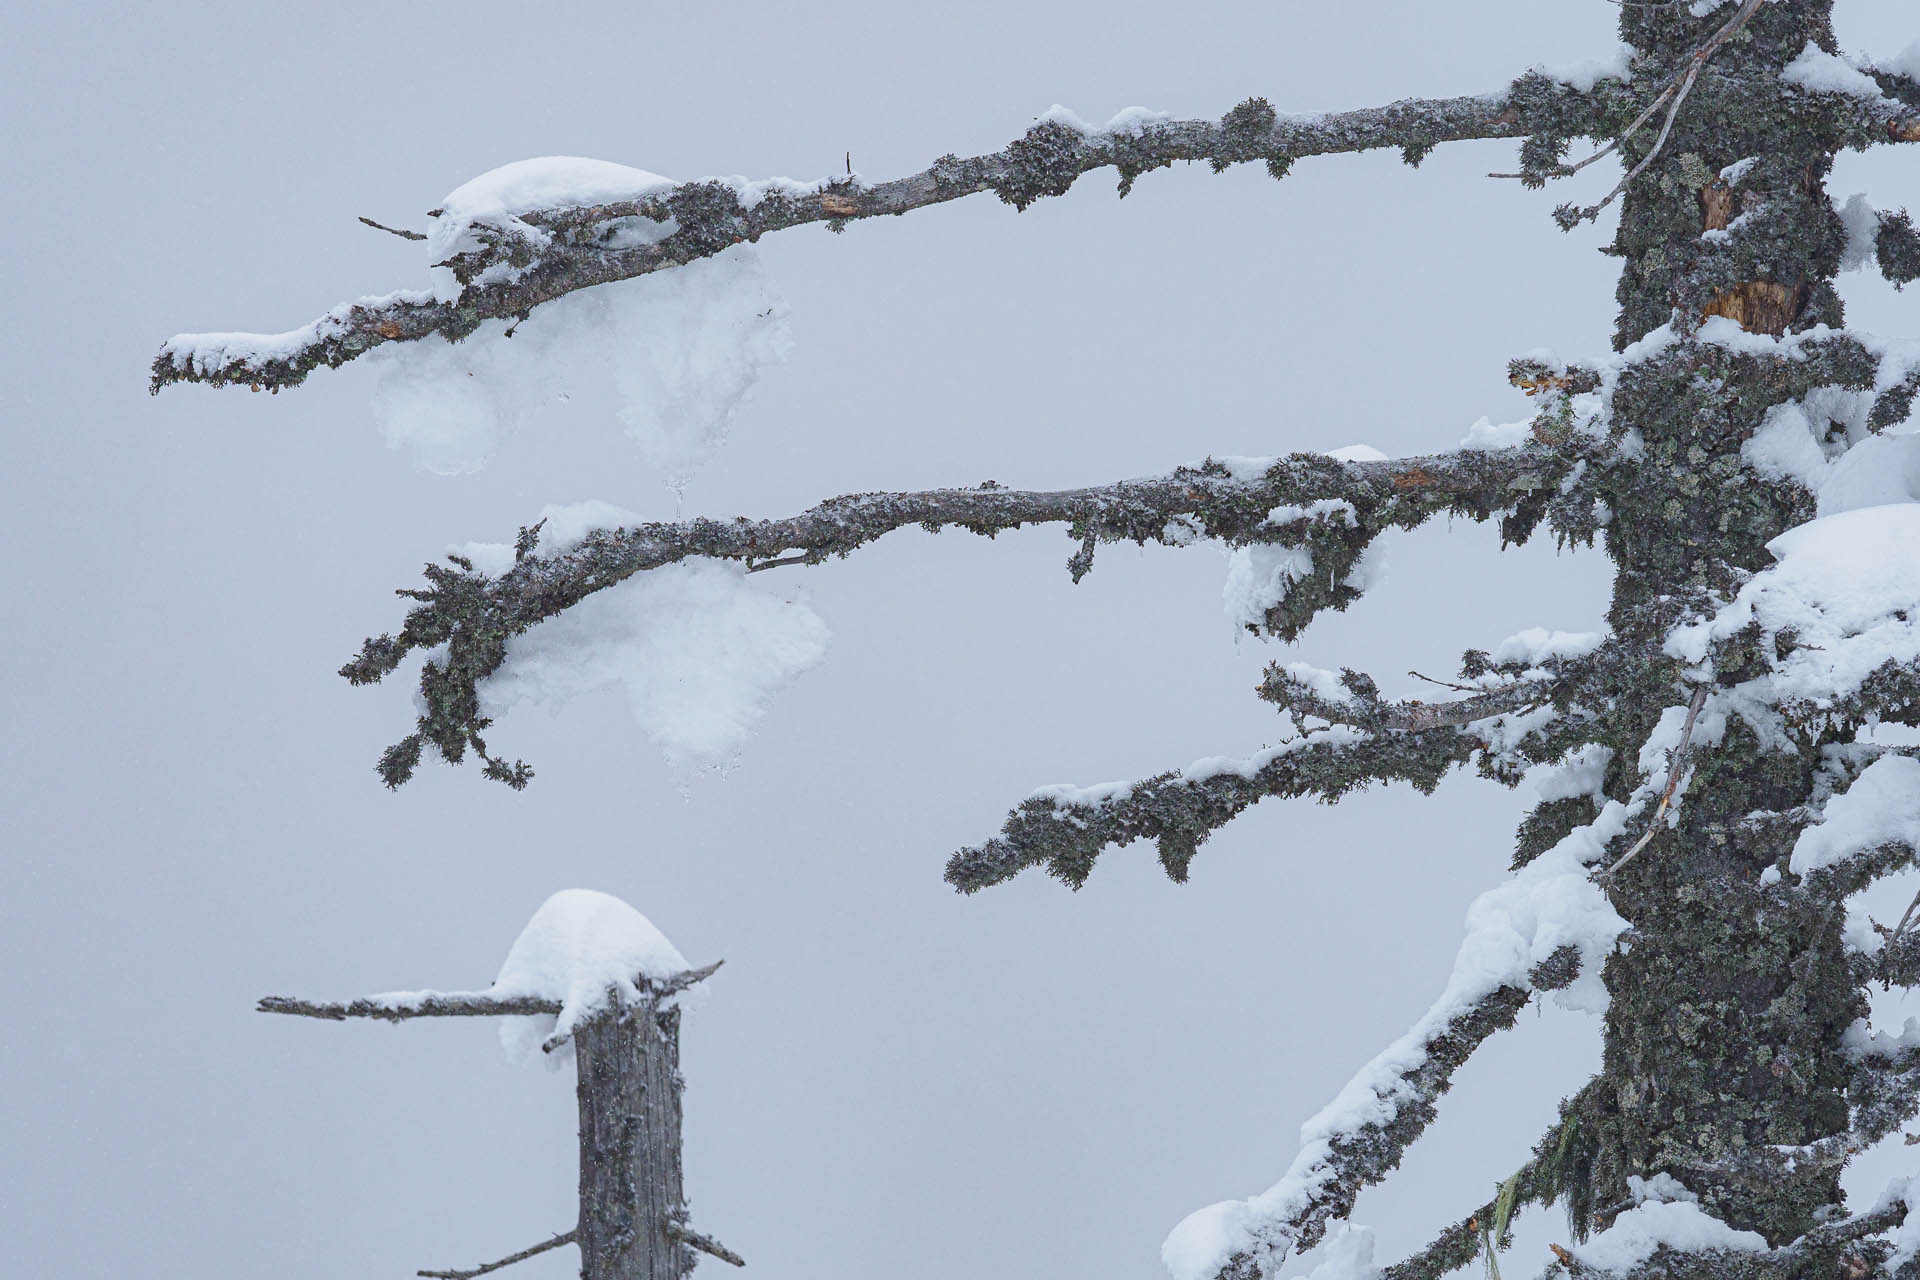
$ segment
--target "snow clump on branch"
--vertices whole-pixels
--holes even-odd
[[[509,1056],[521,1061],[540,1058],[543,1046],[567,1040],[580,1025],[608,1008],[610,1002],[637,1005],[645,1000],[638,981],[661,982],[689,971],[686,959],[644,915],[620,899],[594,890],[572,889],[554,893],[532,916],[509,950],[488,994],[500,998],[531,997],[560,1000],[560,1013],[510,1017],[502,1021],[500,1036]],[[553,1050],[544,1055],[551,1066],[570,1056],[570,1048]]]
[[[830,633],[827,625],[799,595],[800,585],[788,580],[788,595],[750,582],[744,564],[694,557],[632,576],[585,599],[562,614],[508,640],[506,662],[481,688],[483,714],[493,718],[523,701],[542,702],[556,709],[578,696],[615,683],[624,687],[633,717],[676,769],[721,767],[743,746],[775,693],[824,659]],[[595,530],[639,524],[639,517],[604,502],[586,502],[544,511],[540,546],[545,555],[561,554]],[[459,551],[481,572],[502,573],[514,564],[514,548],[503,544],[470,544]]]
[[[765,369],[783,361],[790,350],[789,311],[750,246],[735,246],[707,259],[560,297],[521,320],[487,320],[457,344],[437,336],[379,347],[366,358],[382,370],[373,395],[373,415],[391,447],[408,450],[422,469],[442,475],[479,471],[518,425],[579,403],[590,412],[606,402],[646,459],[678,491],[716,448]],[[463,185],[445,199],[426,242],[436,298],[455,303],[464,288],[446,263],[498,240],[522,246],[530,263],[556,234],[521,218],[520,214],[643,199],[674,188],[672,180],[642,170],[579,157],[550,157],[506,165]],[[675,221],[632,216],[610,222],[606,247],[622,248],[659,242],[677,230]],[[489,265],[475,280],[509,279],[522,270],[509,259]]]

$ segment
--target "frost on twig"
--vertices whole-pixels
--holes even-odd
[[[472,751],[484,761],[487,775],[519,788],[532,777],[529,767],[491,755],[484,736],[491,723],[483,705],[482,688],[508,661],[513,637],[637,573],[698,557],[739,561],[751,569],[777,561],[815,563],[846,554],[892,530],[916,525],[933,532],[950,525],[987,536],[1033,524],[1063,524],[1080,547],[1068,563],[1076,579],[1092,568],[1093,546],[1116,541],[1178,545],[1214,538],[1232,545],[1297,544],[1318,550],[1331,564],[1353,561],[1386,528],[1413,528],[1437,513],[1453,513],[1481,520],[1527,508],[1537,493],[1551,492],[1577,464],[1578,448],[1567,442],[1376,461],[1344,461],[1318,454],[1208,462],[1157,477],[1083,489],[1035,493],[998,487],[854,495],[830,500],[793,518],[758,521],[702,519],[598,529],[544,548],[538,526],[520,531],[510,565],[495,575],[464,555],[426,567],[427,587],[400,592],[415,601],[399,634],[369,639],[340,673],[354,684],[379,682],[416,650],[427,655],[418,681],[423,705],[414,731],[384,753],[378,771],[390,787],[410,779],[428,745],[451,764]],[[1316,575],[1267,611],[1265,626],[1290,639],[1322,608],[1342,608],[1360,593],[1349,579]],[[1352,518],[1331,524],[1294,513],[1301,503],[1330,499],[1344,503]]]
[[[385,343],[419,340],[435,333],[454,341],[473,333],[484,320],[524,317],[537,307],[574,291],[682,265],[787,227],[821,222],[836,229],[859,219],[895,215],[990,190],[1018,208],[1067,191],[1081,175],[1107,166],[1118,170],[1123,196],[1139,174],[1181,161],[1204,161],[1216,169],[1262,160],[1276,177],[1302,157],[1398,146],[1413,163],[1441,142],[1550,132],[1563,137],[1594,132],[1613,81],[1583,90],[1531,73],[1499,92],[1450,99],[1404,100],[1385,107],[1304,115],[1282,115],[1263,99],[1250,99],[1218,121],[1180,120],[1134,109],[1098,130],[1057,109],[1001,151],[965,159],[948,154],[910,177],[870,185],[855,177],[810,183],[729,179],[645,183],[629,194],[596,188],[577,195],[558,191],[544,207],[525,208],[475,224],[473,242],[437,264],[452,270],[460,288],[450,296],[409,290],[342,305],[300,329],[280,334],[181,334],[167,341],[153,363],[151,389],[182,381],[277,390],[297,385],[318,367],[337,367]],[[636,228],[664,228],[664,233],[636,234]]]

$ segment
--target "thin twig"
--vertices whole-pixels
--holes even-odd
[[[807,563],[812,557],[806,552],[748,564],[746,572],[751,573],[784,566]]]
[[[364,216],[359,216],[358,221],[367,226],[412,241],[424,241],[429,238],[424,234],[409,230],[391,227],[380,223]]]
[[[472,1280],[476,1277],[495,1271],[553,1249],[576,1241],[578,1233],[577,1228],[557,1235],[548,1240],[491,1263],[485,1264],[469,1270],[419,1270],[415,1275],[433,1280]]]
[[[1704,704],[1708,691],[1707,686],[1701,685],[1696,690],[1690,703],[1680,742],[1669,761],[1669,780],[1662,794],[1655,814],[1646,831],[1630,850],[1614,863],[1596,876],[1599,881],[1609,878],[1640,853],[1651,841],[1659,829],[1684,774],[1690,748],[1690,741],[1697,717]]]
[[[1736,14],[1690,57],[1680,88],[1669,107],[1659,135],[1645,157],[1628,172],[1612,190],[1595,205],[1574,211],[1574,221],[1593,219],[1625,191],[1660,153],[1664,146],[1680,109],[1690,92],[1701,70],[1717,50],[1742,29],[1764,0],[1746,0]]]
[[[1426,676],[1418,671],[1408,670],[1408,675],[1426,682],[1434,684],[1457,691],[1475,693],[1485,691],[1474,686],[1465,685]]]

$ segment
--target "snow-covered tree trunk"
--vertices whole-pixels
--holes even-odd
[[[611,1011],[585,1024],[574,1033],[578,1080],[580,1162],[578,1239],[583,1280],[678,1280],[693,1268],[693,1250],[684,1240],[679,1012],[647,1000],[636,1007]]]

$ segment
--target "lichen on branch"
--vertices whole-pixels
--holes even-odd
[[[1091,569],[1098,544],[1119,541],[1184,545],[1206,537],[1237,546],[1303,537],[1334,538],[1354,552],[1387,528],[1410,528],[1443,511],[1485,520],[1514,507],[1536,489],[1552,487],[1575,463],[1571,447],[1531,446],[1363,462],[1312,454],[1178,468],[1167,475],[1096,487],[1048,492],[1017,491],[989,483],[977,488],[851,495],[829,500],[795,517],[760,521],[703,519],[596,530],[566,545],[543,549],[538,526],[521,530],[511,567],[495,576],[460,555],[425,567],[426,586],[399,592],[416,602],[399,633],[370,638],[339,673],[356,685],[379,682],[416,651],[428,653],[418,682],[423,706],[413,732],[388,749],[378,765],[382,779],[395,788],[410,778],[429,746],[451,764],[473,751],[482,759],[489,777],[523,788],[532,770],[491,755],[483,735],[491,723],[481,712],[481,685],[507,662],[510,638],[637,573],[696,557],[741,561],[751,570],[844,556],[892,530],[915,525],[932,532],[951,526],[987,536],[1033,524],[1062,524],[1080,546],[1067,563],[1075,581]],[[1359,593],[1316,584],[1301,590],[1272,625],[1291,636],[1321,607],[1341,608]],[[1303,502],[1338,499],[1354,516],[1336,531],[1288,513]]]
[[[152,364],[151,391],[182,381],[277,390],[296,386],[318,367],[338,367],[383,344],[437,336],[460,341],[489,319],[525,318],[533,309],[574,291],[675,267],[785,228],[820,223],[837,230],[859,219],[894,216],[990,190],[1017,209],[1068,190],[1081,175],[1106,167],[1117,170],[1123,197],[1140,174],[1181,161],[1207,163],[1215,170],[1261,160],[1277,178],[1302,157],[1398,147],[1412,164],[1441,142],[1522,136],[1539,130],[1562,136],[1595,133],[1619,85],[1607,80],[1587,92],[1531,72],[1499,92],[1445,99],[1409,99],[1378,108],[1299,115],[1280,114],[1264,99],[1250,98],[1218,121],[1180,120],[1136,110],[1097,130],[1056,109],[1000,151],[967,158],[946,155],[909,177],[869,185],[853,176],[810,184],[707,179],[683,183],[636,199],[521,212],[514,226],[477,227],[482,243],[445,261],[462,287],[455,298],[408,290],[341,305],[303,328],[279,334],[180,334],[168,341]],[[631,244],[625,233],[637,218],[675,229],[653,243]]]

